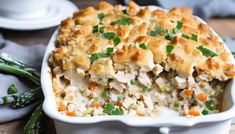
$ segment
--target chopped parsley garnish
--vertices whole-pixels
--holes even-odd
[[[183,24],[183,22],[179,21],[177,21],[177,26],[175,27],[179,30],[182,28]]]
[[[143,43],[142,43],[138,46],[143,49],[147,49],[147,46]]]
[[[204,115],[208,115],[208,111],[204,109],[201,113]]]
[[[107,104],[104,108],[103,112],[108,114],[109,115],[123,115],[124,113],[122,109],[123,108],[116,108],[112,103],[108,103],[110,104]]]
[[[198,36],[196,34],[192,34],[192,35],[191,39],[195,41],[198,41]]]
[[[98,18],[101,22],[102,20],[105,16],[104,13],[100,13],[98,14]]]
[[[98,25],[94,25],[96,26],[93,26],[93,28],[92,32],[94,33],[98,32]]]
[[[100,33],[104,33],[104,31],[105,27],[103,26],[104,27],[100,27],[99,30]]]
[[[113,25],[117,25],[115,24],[120,25],[130,25],[132,22],[133,21],[129,18],[124,17],[120,19],[111,23]]]
[[[156,26],[153,31],[150,31],[150,36],[160,37],[159,36],[159,34],[165,33],[166,35],[167,31],[167,30],[163,28],[159,27],[161,26]]]
[[[182,34],[181,37],[186,39],[190,39],[190,37],[188,35],[184,34]]]
[[[206,104],[209,110],[215,110],[216,108],[216,107],[215,103],[211,100],[209,102],[208,100]]]
[[[174,48],[175,47],[171,45],[167,45],[166,48],[167,54],[170,54]]]
[[[132,79],[131,81],[130,79],[130,84],[133,85],[137,84],[136,83],[136,80]]]
[[[96,25],[94,26],[93,27],[92,32],[95,33],[99,31],[100,33],[104,33],[105,26],[104,28],[104,26],[99,28],[99,27],[100,26]]]
[[[165,36],[165,40],[166,39],[171,41],[173,38],[174,34],[173,33],[169,33]]]
[[[112,115],[123,115],[124,113],[123,109],[121,108],[116,108],[112,111]]]
[[[8,94],[14,94],[18,92],[18,91],[17,87],[13,84],[10,86],[9,87],[7,91]]]
[[[104,99],[108,99],[109,97],[109,92],[105,90],[105,91],[102,92],[102,96]]]
[[[111,56],[113,52],[113,48],[109,48],[111,47],[107,48],[105,53],[96,53],[91,55],[90,60],[93,61],[94,61],[100,58],[106,58]]]
[[[117,97],[118,101],[125,99],[124,98],[124,96],[120,95]]]
[[[178,108],[179,106],[179,102],[175,102],[174,104],[174,108]]]
[[[155,31],[150,31],[150,35],[149,33],[150,36],[159,37],[159,34]]]
[[[178,28],[173,28],[173,30],[172,30],[174,34],[176,34],[180,31],[179,30]]]
[[[110,55],[114,52],[113,51],[114,48],[109,47],[106,49],[106,53]]]
[[[206,48],[202,45],[198,47],[198,48],[204,56],[209,57],[219,56],[218,55],[218,54]]]
[[[121,11],[124,12],[122,13],[128,15],[127,10],[125,9]]]
[[[115,33],[113,32],[105,32],[107,33],[103,33],[102,36],[102,37],[110,40],[114,38],[115,37]]]
[[[115,37],[113,41],[115,46],[119,44],[121,41],[122,40],[118,37]]]
[[[142,90],[144,91],[142,92],[146,92],[149,91],[149,88],[148,88],[144,86]]]

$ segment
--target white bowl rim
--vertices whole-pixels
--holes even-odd
[[[55,102],[55,99],[52,87],[50,67],[48,65],[48,60],[50,53],[54,48],[56,37],[58,33],[58,29],[57,29],[52,36],[49,42],[44,56],[43,61],[41,72],[41,84],[45,99],[43,103],[43,109],[46,114],[53,119],[59,121],[71,124],[91,124],[110,121],[118,121],[123,123],[129,126],[146,127],[146,126],[150,127],[171,126],[192,126],[196,124],[203,123],[215,122],[228,120],[234,117],[235,117],[235,83],[233,78],[230,83],[231,84],[230,88],[231,99],[232,106],[227,110],[219,113],[207,115],[206,116],[190,117],[141,117],[119,116],[106,116],[84,117],[70,117],[60,114],[57,110]],[[214,35],[216,35],[223,43],[226,51],[230,52],[231,63],[235,65],[235,62],[230,51],[221,38],[211,29]],[[150,9],[159,9],[167,11],[167,10],[161,8],[156,6],[150,5],[151,6],[146,6]],[[203,20],[198,17],[195,16],[198,20],[204,23],[205,23]]]

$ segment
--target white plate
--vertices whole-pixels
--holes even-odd
[[[78,9],[74,4],[69,1],[65,0],[56,0],[56,2],[48,6],[45,15],[42,17],[30,19],[17,19],[0,16],[0,28],[10,29],[15,30],[33,30],[44,29],[55,26],[59,25],[61,21],[70,16]]]

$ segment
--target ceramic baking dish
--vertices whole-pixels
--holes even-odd
[[[165,134],[171,133],[190,134],[201,132],[207,132],[215,134],[224,134],[228,133],[230,126],[231,122],[231,118],[235,117],[235,83],[234,79],[230,81],[226,87],[225,92],[223,98],[223,105],[222,112],[205,116],[191,117],[192,118],[179,116],[175,111],[165,109],[159,117],[144,117],[110,116],[84,117],[70,117],[60,114],[57,110],[56,103],[52,87],[51,70],[48,64],[48,59],[51,51],[55,49],[55,42],[58,31],[57,29],[52,36],[50,40],[46,51],[44,57],[42,67],[41,78],[41,82],[43,91],[45,98],[43,105],[43,109],[48,116],[54,120],[56,128],[58,134],[70,134],[85,133],[83,134],[92,133],[100,134],[109,133],[148,133],[159,132]],[[151,11],[160,7],[154,6],[148,6]],[[231,62],[235,64],[232,54],[230,53]],[[230,51],[225,44],[225,48],[229,53]],[[198,20],[205,23],[203,20],[197,17]],[[213,30],[212,31],[214,35],[218,36]],[[159,131],[155,129],[159,127]]]

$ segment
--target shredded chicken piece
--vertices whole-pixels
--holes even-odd
[[[150,88],[152,84],[151,80],[147,74],[145,73],[140,73],[137,79],[138,79],[139,82],[146,87]]]
[[[134,73],[126,73],[123,71],[118,71],[115,75],[114,77],[120,82],[123,83],[128,83],[132,80],[136,78],[134,77],[136,77]]]
[[[175,87],[179,89],[183,89],[187,87],[187,83],[186,78],[181,78],[183,77],[176,76],[173,80],[172,78],[172,82]]]
[[[124,89],[127,87],[125,85],[117,81],[118,80],[114,80],[109,83],[110,88],[113,88],[120,92],[123,92],[123,88]]]

